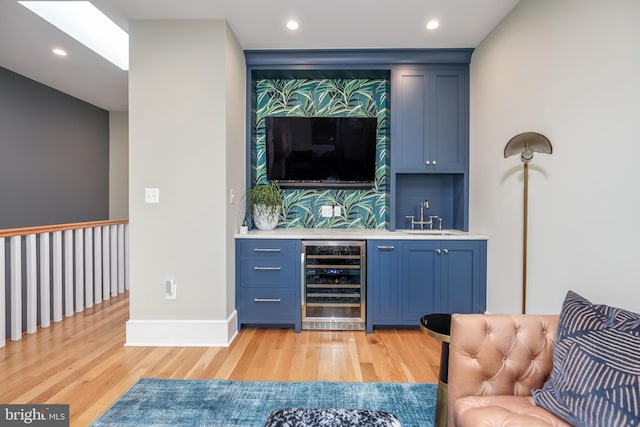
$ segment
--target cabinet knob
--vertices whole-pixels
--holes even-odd
[[[435,165],[437,165],[435,164],[437,163],[435,159],[433,162],[432,160],[432,164]]]
[[[436,249],[436,254],[439,254],[437,255],[441,254],[441,249]]]
[[[448,252],[448,249],[445,248],[443,251],[445,255],[448,254],[449,250]]]
[[[426,165],[430,165],[432,163],[428,160],[426,160],[425,163]]]

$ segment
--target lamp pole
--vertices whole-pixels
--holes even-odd
[[[526,313],[527,280],[527,240],[528,218],[528,162],[524,162],[524,184],[523,207],[523,256],[522,279],[522,314]]]

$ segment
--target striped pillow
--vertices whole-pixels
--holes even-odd
[[[553,354],[553,369],[549,379],[542,388],[532,390],[534,401],[540,406],[575,426],[640,426],[640,314],[604,305],[595,305],[570,290],[564,301],[560,315],[557,336]]]

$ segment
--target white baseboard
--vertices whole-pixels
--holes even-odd
[[[227,320],[129,320],[126,324],[126,346],[171,347],[228,347],[238,333],[237,326],[237,312],[234,310]]]

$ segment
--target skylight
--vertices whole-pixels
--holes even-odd
[[[103,57],[124,70],[129,69],[128,34],[88,1],[19,1],[19,3]]]

